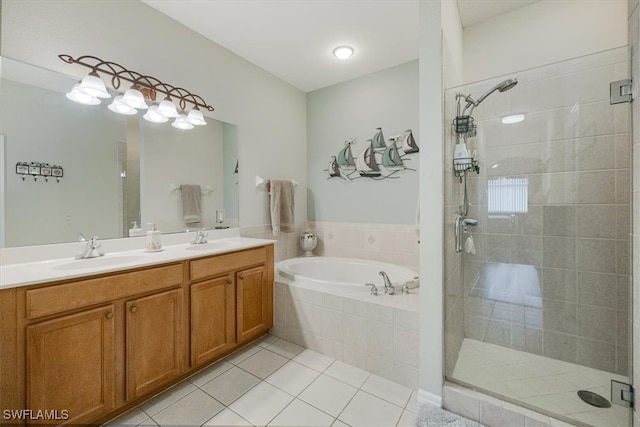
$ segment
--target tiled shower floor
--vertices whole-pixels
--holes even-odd
[[[577,391],[582,389],[592,391],[610,400],[610,383],[612,379],[628,383],[628,378],[611,373],[487,343],[465,338],[463,342],[453,374],[454,379],[473,385],[551,412],[597,427],[622,427],[629,426],[629,409],[614,405],[610,408],[596,408],[582,401],[577,395]]]
[[[363,426],[414,426],[417,409],[416,392],[404,386],[286,341],[268,335],[262,339],[248,346],[113,420],[106,425],[181,426]]]

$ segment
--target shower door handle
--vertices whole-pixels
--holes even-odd
[[[462,253],[462,237],[463,233],[462,226],[463,228],[464,218],[460,214],[456,214],[455,217],[454,223],[455,245],[455,249],[456,253]]]

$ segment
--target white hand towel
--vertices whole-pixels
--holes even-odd
[[[270,180],[267,184],[267,189],[270,195],[270,207],[273,236],[278,236],[281,232],[290,233],[294,231],[294,186],[292,181]]]
[[[185,224],[201,223],[201,189],[199,185],[181,185],[181,196],[183,208],[183,220]]]

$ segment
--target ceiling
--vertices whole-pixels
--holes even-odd
[[[418,28],[419,2],[415,0],[141,0],[150,6],[305,92],[311,91],[410,61],[418,58]],[[537,1],[533,0],[457,0],[462,25],[467,26]],[[356,51],[348,61],[339,60],[332,55],[332,50],[343,43],[352,46]]]

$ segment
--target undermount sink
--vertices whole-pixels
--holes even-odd
[[[217,242],[214,241],[203,244],[193,244],[187,247],[187,250],[196,250],[194,251],[203,250],[201,251],[208,250],[225,250],[234,248],[240,246],[240,243],[227,241],[223,242]]]
[[[113,256],[112,257],[106,256],[95,258],[84,259],[76,260],[53,267],[53,269],[60,270],[69,270],[93,268],[107,267],[139,261],[145,258],[145,256],[136,255]]]

